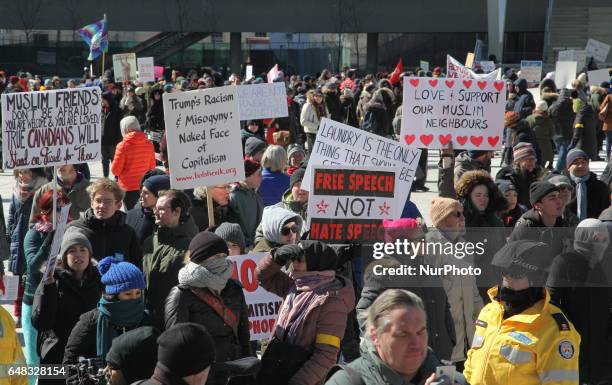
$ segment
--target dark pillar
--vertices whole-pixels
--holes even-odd
[[[367,33],[367,42],[366,63],[367,71],[371,73],[376,73],[378,68],[378,33]]]
[[[232,72],[240,74],[241,72],[242,57],[241,44],[241,32],[230,32],[230,66]]]

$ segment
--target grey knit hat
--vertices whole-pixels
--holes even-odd
[[[243,251],[246,246],[244,235],[239,224],[233,223],[225,222],[219,225],[215,231],[215,234],[227,242],[227,241],[232,242],[238,245]]]
[[[87,237],[79,230],[75,227],[70,227],[64,234],[61,245],[59,255],[60,258],[63,258],[68,251],[72,246],[79,245],[86,247],[88,249],[90,258],[94,258],[93,254],[91,244]]]
[[[265,151],[265,150],[267,146],[266,142],[258,138],[253,136],[248,138],[245,143],[245,154],[250,157],[254,156],[256,154],[261,151]]]

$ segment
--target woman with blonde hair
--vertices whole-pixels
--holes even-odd
[[[289,188],[289,177],[285,172],[287,157],[285,149],[281,146],[277,145],[272,145],[267,147],[262,158],[262,168],[261,183],[258,190],[261,196],[265,206],[273,205],[281,201],[283,193]]]
[[[307,102],[303,105],[300,117],[300,123],[304,128],[304,132],[306,133],[307,143],[306,143],[308,151],[312,151],[312,148],[316,139],[316,135],[318,131],[320,120],[324,117],[328,117],[328,113],[323,98],[323,94],[319,91],[309,90],[306,94]]]

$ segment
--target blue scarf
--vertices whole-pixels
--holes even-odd
[[[129,329],[139,326],[144,316],[144,299],[141,295],[141,298],[137,299],[121,301],[108,301],[103,297],[99,300],[98,307],[99,313],[97,321],[96,340],[97,357],[105,358],[111,346],[113,339]]]

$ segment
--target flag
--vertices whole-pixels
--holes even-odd
[[[400,58],[394,70],[391,74],[390,79],[390,83],[393,85],[399,82],[399,77],[403,70],[403,60],[400,56]]]
[[[78,31],[83,40],[90,46],[90,52],[88,60],[93,61],[101,54],[108,51],[108,43],[106,21],[106,14],[103,19],[95,23],[85,26]]]
[[[277,77],[279,73],[278,66],[278,64],[274,64],[276,65],[267,73],[267,79],[268,83],[273,83],[273,82]]]

